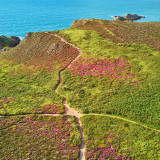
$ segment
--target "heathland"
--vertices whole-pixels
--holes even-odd
[[[17,46],[6,52],[0,53],[0,122],[0,140],[2,144],[0,148],[0,158],[5,159],[85,159],[110,159],[116,160],[120,159],[151,160],[156,160],[160,159],[160,56],[160,22],[130,22],[112,21],[93,19],[83,19],[75,21],[69,29],[54,31],[31,33]],[[72,114],[67,114],[68,107],[79,112],[80,116]]]

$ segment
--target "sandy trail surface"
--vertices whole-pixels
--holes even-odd
[[[65,113],[62,115],[69,115],[77,117],[78,122],[81,136],[81,140],[80,155],[80,160],[85,160],[85,144],[84,135],[81,122],[80,119],[80,118],[83,114],[80,113],[76,110],[74,108],[70,108],[69,106],[66,102],[66,97],[63,96],[63,104],[65,107]],[[68,66],[63,70],[60,71],[59,76],[59,82],[55,90],[55,91],[58,95],[57,89],[58,91],[58,89],[62,83],[62,73],[65,69],[69,68],[70,68],[71,64],[79,58],[82,54],[81,50],[73,44],[70,43],[65,40],[58,35],[56,34],[53,35],[57,37],[63,42],[70,45],[71,46],[77,49],[79,52],[78,56],[70,62]]]

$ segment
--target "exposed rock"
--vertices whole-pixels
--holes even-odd
[[[1,37],[0,35],[0,49],[6,48],[9,47],[13,47],[17,46],[20,42],[20,38],[18,37],[12,36],[9,38],[2,35]]]
[[[74,20],[72,25],[71,26],[71,27],[75,27],[80,25],[84,25],[89,21],[91,21],[91,19],[81,19],[79,20]]]
[[[123,17],[128,20],[133,20],[131,21],[136,20],[143,18],[146,18],[144,16],[140,16],[136,14],[128,14]]]
[[[6,52],[10,49],[6,48],[2,48],[1,50],[0,48],[0,52],[4,53],[2,52]]]
[[[33,32],[28,32],[25,37],[24,39],[27,39],[32,36]]]
[[[132,21],[137,20],[142,18],[146,18],[144,16],[140,16],[136,14],[128,14],[123,17],[124,16],[113,16],[114,18],[114,20],[125,21]]]
[[[53,43],[49,48],[47,51],[48,53],[49,54],[56,52],[54,53],[60,53],[63,49],[63,45],[61,43],[61,45],[57,43]]]
[[[121,16],[112,16],[114,17],[114,21],[115,20],[125,21],[127,19]]]
[[[9,47],[14,47],[18,45],[20,42],[21,41],[19,37],[13,36],[10,37],[11,42],[11,46]]]

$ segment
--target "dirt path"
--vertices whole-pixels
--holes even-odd
[[[70,68],[71,64],[79,58],[82,54],[81,50],[79,49],[81,48],[79,48],[73,44],[68,42],[61,37],[56,34],[53,35],[57,37],[61,40],[61,41],[67,44],[68,44],[74,48],[76,48],[79,52],[79,54],[76,58],[75,56],[75,60],[74,58],[65,69],[68,68]]]
[[[80,49],[73,44],[70,43],[65,40],[56,34],[53,35],[59,38],[60,38],[61,41],[65,43],[70,45],[71,46],[75,48],[79,51],[79,55],[72,60],[66,68],[60,71],[59,76],[59,82],[55,90],[56,93],[59,94],[57,91],[60,86],[62,83],[62,72],[66,69],[70,67],[72,63],[78,59],[82,54]],[[69,106],[66,102],[66,98],[62,95],[60,96],[63,96],[64,100],[63,99],[63,103],[65,107],[65,111],[64,115],[69,115],[76,116],[78,119],[79,122],[79,118],[83,115],[74,109],[69,107]]]
[[[82,125],[80,119],[81,116],[86,115],[84,116],[89,115],[87,116],[92,115],[103,116],[115,118],[127,121],[132,123],[137,124],[149,129],[154,130],[158,132],[160,132],[160,130],[157,130],[153,128],[147,126],[137,122],[123,118],[121,117],[109,115],[99,114],[82,114],[75,110],[75,109],[68,107],[70,106],[66,103],[66,99],[63,95],[64,99],[63,104],[65,107],[65,111],[64,115],[69,115],[76,116],[78,121],[81,135],[81,142],[82,142],[80,150],[80,160],[85,160],[85,145],[84,134],[82,129]],[[67,68],[70,68],[71,64],[79,58],[82,54],[80,49],[73,44],[70,43],[65,40],[56,34],[54,35],[62,40],[61,41],[65,42],[64,43],[68,44],[73,47],[77,49],[79,51],[79,55],[73,60],[70,63],[64,70]],[[63,69],[59,74],[59,79],[60,79],[58,84],[55,90],[56,94],[57,93],[57,89],[58,89],[62,82],[62,75]]]
[[[160,132],[160,130],[155,129],[142,124],[131,120],[128,120],[128,119],[116,116],[101,114],[96,114],[92,113],[88,114],[82,114],[80,113],[76,110],[72,108],[70,108],[66,101],[66,96],[65,98],[62,94],[61,96],[63,97],[63,104],[65,107],[65,113],[63,114],[36,114],[39,115],[43,115],[54,116],[58,116],[69,115],[77,117],[77,119],[79,126],[81,136],[81,140],[82,144],[81,142],[80,153],[80,160],[85,160],[85,145],[84,134],[82,128],[82,124],[80,120],[80,117],[83,116],[87,116],[92,115],[109,117],[114,118],[120,119],[126,121],[143,126],[144,127],[155,131]],[[55,87],[55,91],[58,95],[59,93],[57,91],[60,86],[62,83],[62,73],[65,69],[70,68],[71,64],[79,58],[82,54],[81,50],[73,44],[70,43],[65,40],[61,37],[56,34],[52,34],[55,36],[59,38],[60,38],[61,41],[75,48],[79,51],[79,55],[74,59],[70,62],[68,66],[59,72],[59,84],[58,82],[56,89]],[[0,116],[1,117],[7,117],[5,116]],[[46,33],[48,33],[47,31]]]
[[[74,109],[69,107],[69,106],[66,102],[66,96],[65,98],[62,94],[61,96],[63,96],[63,104],[65,107],[65,113],[62,115],[69,115],[77,117],[78,122],[81,136],[81,140],[82,144],[81,142],[80,153],[80,160],[85,160],[85,145],[84,134],[82,129],[82,125],[80,119],[80,118],[82,115],[82,114],[78,112],[78,111]],[[59,87],[62,83],[62,73],[65,69],[70,68],[71,64],[79,58],[82,54],[80,49],[73,44],[70,43],[65,40],[56,34],[53,35],[57,37],[63,42],[70,45],[71,46],[75,48],[79,51],[79,55],[72,60],[66,68],[60,71],[59,76],[59,82],[55,90],[56,93],[59,94],[57,91]]]
[[[144,127],[155,131],[160,132],[160,130],[158,130],[154,128],[152,128],[137,122],[124,118],[117,116],[109,115],[101,114],[97,114],[91,113],[89,114],[82,114],[86,116],[86,115],[90,116],[88,115],[92,115],[95,116],[93,115],[98,116],[102,116],[114,118],[123,120],[134,124],[137,124]]]
[[[114,118],[123,120],[134,124],[137,124],[144,127],[157,132],[160,132],[160,130],[154,129],[156,128],[149,127],[140,123],[134,121],[124,118],[117,116],[110,115],[100,114],[96,114],[92,113],[88,114],[84,114],[78,113],[79,114],[75,117],[80,116],[78,117],[85,116],[91,116],[89,115],[94,116],[102,116]],[[56,116],[71,115],[73,115],[73,112],[71,111],[70,113],[66,113],[67,111],[63,114],[33,114],[36,115],[41,115]],[[8,117],[6,116],[0,116],[1,117]],[[79,112],[77,111],[75,109],[75,112]],[[74,110],[74,109],[71,108],[71,110]],[[15,116],[17,116],[16,114]]]

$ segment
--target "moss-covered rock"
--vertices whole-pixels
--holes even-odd
[[[0,35],[0,49],[6,48],[9,47],[13,47],[17,46],[20,42],[20,38],[15,36],[13,36],[9,37],[9,38],[2,35],[1,37]]]

